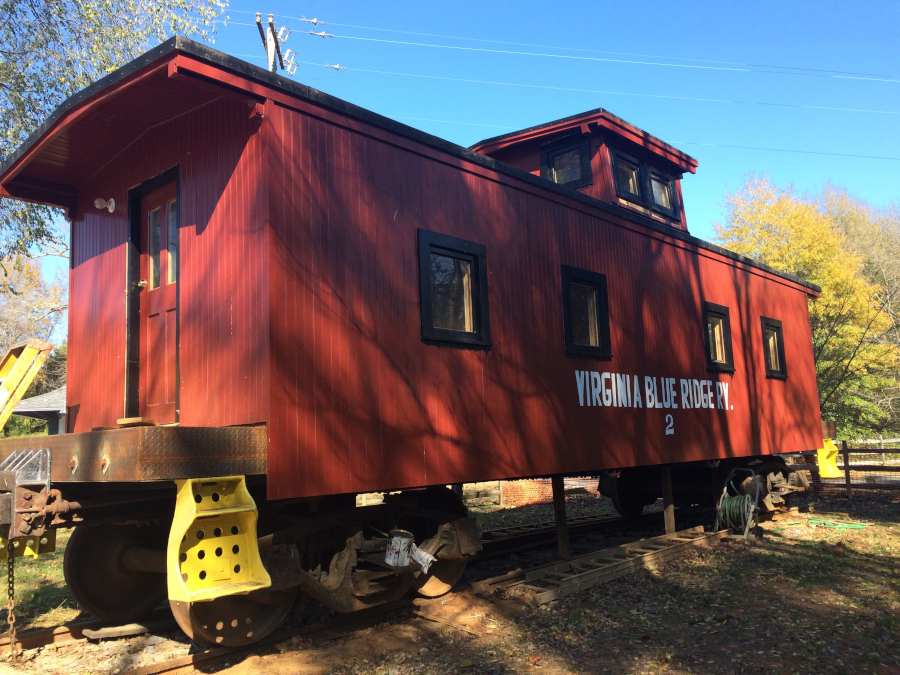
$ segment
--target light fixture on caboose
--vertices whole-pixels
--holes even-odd
[[[97,209],[101,209],[106,208],[111,213],[113,213],[115,209],[115,198],[110,198],[109,200],[105,200],[102,198],[98,198],[94,200],[94,205]]]

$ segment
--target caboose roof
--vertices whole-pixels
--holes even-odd
[[[471,146],[472,150],[487,154],[518,143],[565,133],[572,130],[581,129],[585,132],[598,127],[638,145],[676,165],[684,172],[696,173],[697,160],[669,144],[602,108],[598,108],[483,140]]]
[[[817,294],[819,287],[687,234],[659,224],[647,217],[611,203],[607,203],[533,175],[475,151],[441,139],[177,35],[64,101],[0,168],[0,195],[65,208],[74,219],[78,189],[150,130],[227,95],[243,100],[251,106],[275,95],[320,108],[483,167],[543,190],[612,213],[617,217],[791,281]],[[693,158],[602,109],[598,109],[484,141],[472,147],[482,149],[515,137],[546,131],[549,127],[588,121],[616,126],[623,132],[634,133],[692,173],[698,163]]]

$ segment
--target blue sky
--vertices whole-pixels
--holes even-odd
[[[698,173],[682,181],[689,228],[697,237],[712,238],[712,224],[721,219],[724,194],[739,187],[748,172],[768,173],[775,182],[811,192],[829,181],[878,206],[898,198],[900,162],[900,43],[896,36],[900,3],[784,2],[727,3],[719,2],[566,3],[468,2],[444,3],[370,3],[336,0],[303,3],[269,0],[267,6],[232,0],[228,26],[220,26],[215,48],[264,66],[263,50],[252,14],[274,12],[277,23],[295,30],[285,46],[297,51],[296,80],[461,145],[601,106],[698,158]],[[735,146],[895,158],[877,159],[720,147]],[[286,17],[305,17],[327,22],[316,27]],[[330,32],[336,37],[325,39],[304,34],[308,30]],[[477,80],[530,86],[487,84],[457,80]],[[682,100],[658,96],[715,99],[719,101]],[[347,70],[324,69],[325,63],[346,66]],[[460,48],[416,46],[401,42]]]

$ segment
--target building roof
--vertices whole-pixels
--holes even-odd
[[[658,223],[651,218],[615,204],[604,202],[516,168],[480,153],[418,130],[302,84],[180,36],[175,36],[79,92],[62,103],[0,167],[0,196],[10,196],[69,209],[72,216],[77,192],[75,184],[60,183],[61,178],[76,182],[80,173],[67,170],[66,161],[76,162],[82,173],[91,174],[122,149],[114,144],[130,144],[142,131],[131,122],[138,119],[144,130],[164,122],[153,117],[160,107],[150,106],[140,93],[126,95],[129,86],[141,81],[147,86],[178,73],[177,58],[185,58],[246,79],[247,86],[212,81],[204,76],[192,77],[176,91],[170,91],[164,99],[172,107],[171,114],[177,116],[192,98],[200,99],[202,94],[219,95],[228,90],[250,99],[265,100],[266,87],[294,99],[363,123],[492,171],[596,209],[693,246],[758,269],[801,286],[813,294],[821,292],[818,286],[673,228]],[[54,148],[51,142],[67,124],[77,131],[62,138],[60,147]],[[91,167],[84,164],[87,154],[97,158],[97,166]],[[118,108],[127,99],[130,116]],[[100,110],[105,101],[112,101],[112,108]],[[672,148],[695,164],[695,160]],[[603,111],[608,119],[619,119]]]
[[[65,385],[57,389],[37,396],[21,400],[13,410],[13,414],[27,416],[31,413],[42,413],[57,412],[64,415],[66,408],[66,387]]]

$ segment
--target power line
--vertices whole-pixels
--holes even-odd
[[[377,74],[479,84],[548,90],[634,97],[741,105],[749,105],[844,112],[893,115],[900,115],[900,111],[848,108],[785,103],[748,101],[698,97],[656,94],[564,87],[461,78],[356,68],[346,68],[352,71]],[[323,64],[301,61],[305,65],[321,66]]]
[[[720,148],[739,149],[785,153],[790,153],[848,158],[854,158],[871,159],[893,161],[900,161],[900,157],[863,155],[855,154],[805,150],[748,146],[681,141],[677,141],[670,143],[673,145],[691,145]]]
[[[900,83],[900,80],[842,75],[831,75],[811,73],[763,70],[751,68],[744,68],[717,66],[708,66],[685,64],[656,62],[556,54],[480,48],[421,43],[342,35],[333,35],[333,37],[352,40],[452,50],[502,54],[540,57],[587,61],[602,62],[690,69],[725,71],[736,72],[753,72],[835,78]]]
[[[896,76],[890,75],[828,69],[810,68],[805,67],[750,63],[731,61],[693,58],[602,50],[548,45],[439,34],[330,22],[316,20],[317,24],[327,25],[419,36],[497,44],[589,53],[673,60],[700,63],[709,63],[727,66],[739,66],[750,69],[767,68],[783,70],[808,71],[808,73],[792,73],[803,74],[843,75],[845,79],[871,79],[892,82],[899,81]],[[285,17],[284,18],[310,22],[303,17]],[[229,10],[229,11],[250,13],[243,10]]]
[[[542,57],[574,60],[656,66],[691,69],[739,72],[752,72],[751,69],[720,66],[710,66],[672,63],[638,61],[632,60],[570,55],[528,52],[447,45],[421,43],[342,35],[336,35],[333,37],[343,39],[401,45],[488,53]]]

